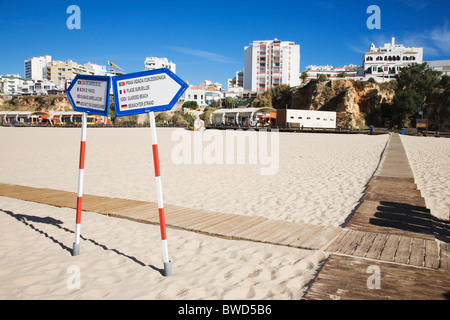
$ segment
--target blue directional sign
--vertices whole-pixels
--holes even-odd
[[[155,112],[169,110],[173,107],[188,87],[188,84],[181,79],[170,70],[166,68],[157,69],[116,76],[112,77],[115,111],[116,116],[122,116],[138,114],[149,112]]]
[[[106,76],[86,75],[78,74],[72,82],[66,92],[74,111],[84,112],[104,116],[108,116],[109,108],[110,82],[110,77]]]

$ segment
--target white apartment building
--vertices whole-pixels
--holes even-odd
[[[366,78],[374,77],[373,78],[391,79],[398,75],[400,70],[404,67],[412,63],[423,63],[423,47],[405,47],[402,45],[395,44],[395,39],[393,36],[391,43],[387,43],[382,47],[376,48],[374,44],[372,43],[369,49],[370,50],[363,55],[363,60],[364,74]]]
[[[342,67],[334,67],[330,65],[323,66],[311,65],[306,67],[305,70],[308,76],[307,80],[317,79],[320,75],[325,75],[328,79],[333,80],[344,78],[342,75],[345,75],[345,78],[352,78],[356,77],[358,70],[358,66],[352,64]]]
[[[228,79],[228,91],[231,92],[242,92],[244,85],[244,72],[242,71],[237,71],[235,77],[231,79]]]
[[[196,101],[199,106],[206,106],[206,91],[204,87],[199,86],[197,87],[191,86],[185,91],[184,96],[184,102],[189,101]]]
[[[442,72],[442,75],[445,75],[450,76],[450,60],[436,60],[432,61],[427,61],[428,66],[433,70],[437,71]]]
[[[209,80],[205,80],[201,82],[200,82],[199,86],[205,88],[205,89],[214,88],[218,90],[223,91],[224,89],[223,85],[221,83],[215,82],[213,84],[213,82]]]
[[[34,86],[34,80],[21,78],[19,74],[8,74],[5,76],[0,76],[0,93],[8,95],[9,94],[19,94],[25,91],[27,92],[33,90]]]
[[[169,62],[167,58],[150,57],[146,57],[144,64],[144,70],[150,70],[162,68],[167,68],[173,72],[174,73],[176,73],[176,64],[171,61]]]
[[[207,103],[210,103],[215,100],[221,100],[225,98],[225,94],[224,92],[213,87],[211,87],[205,90],[205,99]]]
[[[9,74],[5,76],[0,76],[0,93],[5,95],[16,94],[48,94],[48,91],[57,89],[56,85],[52,82],[46,79],[42,80],[34,80],[21,78],[19,74]]]
[[[47,78],[47,64],[51,62],[51,56],[47,55],[43,56],[30,58],[24,61],[25,78],[35,80],[43,80]]]
[[[296,45],[294,42],[275,39],[274,40],[254,41],[248,46],[244,47],[244,90],[258,92],[262,92],[274,86],[282,84],[287,84],[292,87],[300,85],[299,73],[300,69],[300,45]]]
[[[107,71],[106,66],[102,65],[100,65],[93,63],[89,62],[84,65],[89,73],[95,75],[102,75],[102,76],[106,75]]]

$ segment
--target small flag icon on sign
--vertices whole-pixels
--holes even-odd
[[[119,82],[119,86],[125,86],[125,82]]]
[[[76,101],[76,105],[80,105],[80,101]]]
[[[122,105],[122,109],[127,109],[127,105]]]
[[[81,85],[82,83],[82,81],[78,81],[78,84]]]

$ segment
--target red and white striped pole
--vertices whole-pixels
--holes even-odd
[[[163,200],[162,187],[160,173],[160,169],[158,148],[156,130],[155,117],[154,112],[149,112],[149,116],[152,138],[152,148],[154,164],[156,182],[156,186],[158,205],[158,211],[159,215],[161,236],[162,244],[164,267],[164,276],[171,276],[172,273],[171,262],[169,259],[168,252],[167,239],[165,221],[164,209]]]
[[[77,203],[76,216],[75,237],[75,241],[73,245],[73,250],[72,255],[75,256],[79,254],[80,248],[80,235],[81,221],[82,199],[83,190],[84,172],[85,153],[86,137],[87,115],[84,111],[82,114],[81,143],[80,148],[79,177],[78,178]]]

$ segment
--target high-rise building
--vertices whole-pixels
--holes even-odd
[[[287,84],[291,86],[298,86],[300,83],[299,72],[300,74],[300,45],[296,45],[294,42],[275,39],[273,40],[255,41],[249,46],[244,47],[244,89],[248,91],[254,91],[261,92],[278,85],[283,84]]]
[[[391,43],[387,43],[382,47],[376,48],[374,44],[372,43],[369,49],[370,50],[363,55],[363,64],[365,77],[368,78],[372,77],[376,78],[393,79],[403,67],[407,66],[412,63],[423,63],[423,47],[406,47],[395,43],[395,39],[393,36]]]
[[[43,80],[47,78],[47,64],[51,62],[51,56],[47,55],[43,56],[30,58],[24,61],[25,77],[26,79],[39,80]]]
[[[170,69],[173,73],[176,73],[176,64],[171,61],[169,62],[167,58],[150,57],[146,57],[144,64],[145,64],[144,69],[145,70],[150,70],[162,68],[166,68]]]

